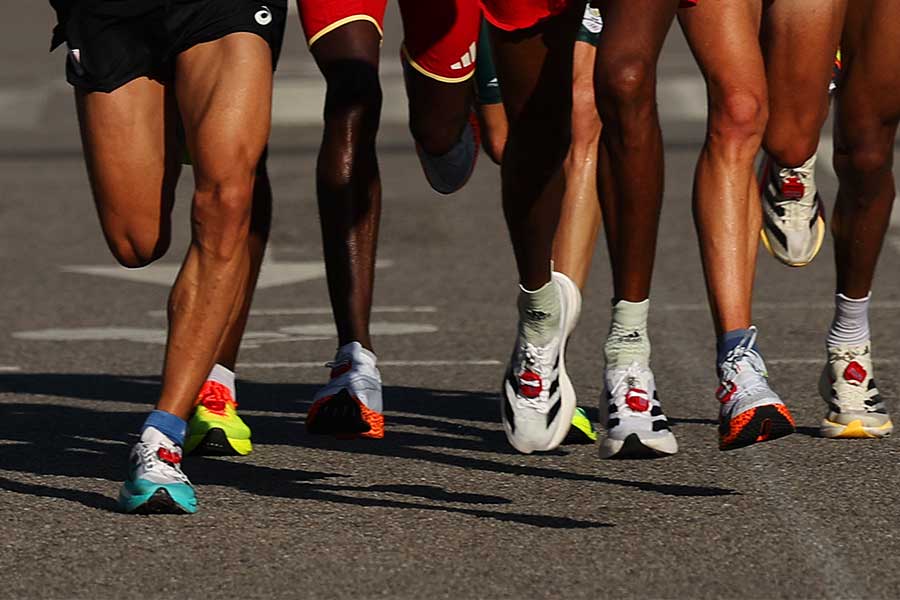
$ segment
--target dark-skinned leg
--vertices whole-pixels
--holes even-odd
[[[675,454],[679,446],[664,417],[651,366],[651,350],[648,322],[650,303],[649,297],[664,184],[664,161],[662,137],[656,103],[656,67],[662,46],[674,19],[678,0],[605,0],[597,4],[603,17],[604,27],[599,37],[594,75],[596,105],[603,124],[600,143],[602,148],[597,173],[605,193],[600,195],[613,275],[613,304],[609,330],[604,346],[604,391],[600,414],[606,414],[606,434],[601,442],[600,457],[651,457]]]
[[[878,259],[889,223],[896,190],[892,169],[895,138],[900,117],[900,49],[896,42],[900,33],[900,8],[896,3],[882,0],[854,0],[849,4],[842,46],[845,70],[837,101],[834,161],[839,180],[839,188],[832,224],[837,275],[834,318],[826,340],[828,359],[820,383],[820,392],[829,409],[819,428],[825,438],[879,438],[890,434],[894,426],[875,385],[868,317],[869,298]]]
[[[474,73],[476,48],[481,19],[475,0],[439,0],[427,3],[416,0],[399,0],[405,38],[401,52],[409,109],[409,123],[419,158],[429,184],[439,193],[450,194],[462,188],[474,170],[479,144],[477,130],[473,125],[473,104],[474,92],[471,79]]]
[[[369,332],[369,325],[374,279],[374,267],[381,208],[381,188],[375,144],[379,124],[382,98],[378,74],[381,35],[370,22],[361,21],[346,24],[313,43],[311,51],[326,81],[325,127],[317,165],[317,190],[329,289],[340,346],[357,341],[370,351],[373,347]]]
[[[306,427],[312,433],[381,438],[384,434],[381,382],[369,332],[376,250],[381,207],[381,189],[375,143],[380,117],[382,97],[378,74],[378,65],[381,39],[379,30],[369,21],[354,21],[335,29],[314,42],[311,51],[326,81],[325,126],[317,167],[317,190],[330,297],[338,332],[339,346],[330,382],[316,394],[307,416]]]
[[[597,107],[604,125],[601,141],[607,151],[617,194],[610,198],[601,196],[606,233],[613,273],[615,298],[639,303],[649,297],[663,187],[664,163],[662,139],[656,105],[656,65],[661,48],[675,15],[679,0],[604,0],[600,5],[605,25],[598,44],[595,77]]]
[[[550,450],[558,446],[566,436],[575,410],[575,393],[565,370],[564,347],[577,317],[577,288],[567,278],[551,277],[551,256],[564,186],[561,165],[568,149],[571,130],[573,49],[575,32],[582,13],[578,6],[528,29],[508,33],[492,27],[492,39],[497,69],[509,122],[509,133],[501,167],[503,206],[519,271],[520,291],[518,301],[519,323],[516,341],[503,384],[502,418],[507,438],[516,449],[525,453]]]

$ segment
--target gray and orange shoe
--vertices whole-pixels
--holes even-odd
[[[315,396],[306,418],[306,430],[312,434],[330,435],[343,439],[350,439],[358,437],[380,439],[384,437],[384,424],[381,375],[376,366],[377,359],[374,353],[366,349],[358,342],[351,342],[339,348],[334,361],[326,364],[331,370],[330,380]]]
[[[719,450],[731,450],[761,442],[773,440],[795,432],[794,420],[787,407],[769,385],[766,367],[761,355],[755,349],[757,329],[751,325],[749,332],[727,356],[719,366],[720,382],[716,395],[720,403],[719,426]]]

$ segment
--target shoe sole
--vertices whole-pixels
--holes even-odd
[[[770,404],[750,409],[740,414],[729,422],[725,432],[720,425],[720,450],[732,450],[763,442],[770,441],[795,433],[795,425],[792,417],[786,406],[782,404],[774,405]]]
[[[329,435],[342,439],[352,439],[360,437],[374,439],[382,439],[384,435],[384,416],[365,407],[361,401],[350,396],[346,389],[342,389],[335,395],[317,400],[310,408],[307,415],[306,426],[308,433],[315,435]]]
[[[760,237],[763,244],[769,254],[784,265],[794,268],[801,268],[807,266],[813,261],[820,251],[824,242],[826,230],[824,219],[821,214],[817,220],[817,239],[816,246],[811,257],[807,260],[802,262],[792,262],[776,253],[769,239],[764,226],[760,229]]]
[[[642,440],[637,433],[631,433],[623,440],[617,440],[606,437],[601,444],[599,452],[601,459],[647,459],[660,458],[676,454],[678,449],[677,442],[673,435],[653,440]]]
[[[123,510],[129,514],[142,514],[146,515],[155,514],[191,514],[196,511],[196,507],[193,511],[187,509],[173,499],[171,495],[163,488],[158,488],[144,501],[132,508],[126,508],[125,503],[121,497],[119,504],[123,506]]]
[[[831,439],[878,439],[887,437],[891,435],[893,430],[893,425],[890,420],[879,426],[868,426],[863,424],[862,420],[858,419],[852,421],[848,424],[843,424],[832,421],[826,418],[822,422],[820,426],[820,433],[823,437]]]
[[[252,444],[250,439],[229,438],[222,428],[212,428],[202,435],[188,437],[185,446],[185,451],[190,454],[204,456],[245,456],[252,452]]]

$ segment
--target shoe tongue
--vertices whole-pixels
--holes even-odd
[[[367,364],[371,366],[375,365],[377,359],[374,353],[366,349],[358,342],[353,341],[339,348],[335,358],[335,363],[347,362],[354,364]]]
[[[152,445],[163,445],[167,447],[174,446],[174,443],[163,433],[154,427],[147,427],[142,433],[140,438],[142,442]]]

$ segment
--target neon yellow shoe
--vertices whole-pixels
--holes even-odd
[[[222,455],[247,455],[252,451],[251,430],[236,413],[237,404],[228,387],[212,380],[207,380],[199,393],[195,412],[190,421],[184,450],[188,453]]]
[[[577,407],[572,420],[571,427],[564,442],[566,444],[591,444],[597,441],[598,435],[586,413],[582,408]]]

